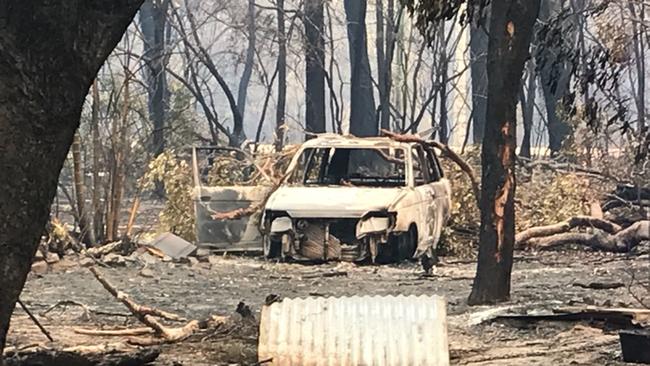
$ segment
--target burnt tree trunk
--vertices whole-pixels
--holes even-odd
[[[377,0],[375,7],[376,15],[376,27],[377,33],[376,38],[377,60],[378,89],[379,93],[379,106],[377,110],[379,114],[379,124],[382,130],[391,130],[390,121],[390,101],[392,85],[392,64],[396,41],[395,32],[396,27],[395,23],[394,0],[387,0],[387,14],[384,15],[384,8],[383,0]]]
[[[92,222],[89,218],[87,207],[85,204],[86,191],[85,176],[85,170],[81,155],[82,144],[80,135],[78,131],[74,136],[72,148],[73,166],[73,172],[76,206],[81,236],[80,238],[87,246],[91,247],[95,246],[95,241],[94,230],[92,226]]]
[[[439,126],[438,133],[439,139],[443,144],[447,144],[449,139],[448,115],[447,102],[447,84],[449,61],[447,46],[442,35],[445,33],[445,26],[443,21],[439,26],[439,50],[440,54],[439,59],[439,72],[438,76],[440,111]]]
[[[350,112],[350,134],[361,137],[374,136],[378,135],[378,125],[376,117],[375,103],[373,93],[374,91],[367,47],[366,24],[365,20],[366,16],[367,0],[344,0],[347,23],[347,28],[351,69]]]
[[[284,0],[277,0],[277,13],[278,51],[277,67],[278,77],[277,101],[276,108],[276,126],[275,147],[277,151],[281,151],[284,144],[284,137],[286,106],[286,98],[287,80],[286,76],[287,68],[287,56],[285,22]]]
[[[141,4],[142,0],[93,0],[19,1],[3,1],[0,8],[0,98],[2,107],[0,111],[0,184],[0,322],[0,355],[5,343],[11,314],[25,281],[42,232],[49,215],[49,208],[55,194],[58,176],[78,126],[82,106],[90,86],[99,68],[117,43]]]
[[[247,21],[248,44],[246,54],[243,73],[240,79],[238,90],[237,105],[241,116],[245,119],[245,112],[248,89],[254,64],[256,41],[256,21],[255,0],[248,0]]]
[[[556,40],[550,40],[541,40],[539,46],[540,50],[537,56],[537,62],[540,68],[539,72],[546,109],[548,125],[549,143],[549,147],[552,156],[556,155],[560,150],[564,141],[571,131],[569,124],[563,117],[558,105],[568,91],[569,87],[571,72],[569,62],[559,59],[557,55],[562,53],[556,45]],[[550,1],[544,1],[540,10],[540,20],[547,22],[558,10],[554,9],[560,5]]]
[[[325,76],[324,61],[325,63],[323,30],[324,26],[324,15],[323,0],[306,0],[304,7],[304,21],[306,41],[306,131],[308,132],[307,138],[313,137],[309,133],[322,133],[326,131],[325,110]]]
[[[92,179],[92,224],[94,231],[95,243],[102,243],[105,237],[103,214],[103,206],[100,199],[102,187],[103,188],[100,176],[100,171],[104,168],[100,164],[100,158],[102,154],[102,149],[99,128],[99,116],[100,100],[97,80],[95,80],[92,85],[91,129],[92,141],[92,164],[93,168]]]
[[[484,132],[487,108],[487,88],[488,84],[487,75],[487,62],[488,44],[489,40],[487,30],[489,26],[489,5],[482,9],[475,9],[482,12],[477,17],[477,19],[470,24],[470,49],[471,61],[470,68],[472,84],[472,109],[473,141],[476,145],[481,142],[484,136]]]
[[[528,56],[534,25],[539,9],[540,0],[533,0],[525,2],[509,0],[493,0],[491,11],[488,58],[488,103],[485,133],[482,148],[481,223],[477,272],[468,301],[470,305],[493,303],[509,300],[510,294],[510,283],[515,236],[515,220],[514,199],[516,183],[515,175],[516,121],[516,106],[520,90],[523,68]]]
[[[166,73],[167,56],[165,54],[165,32],[167,25],[167,10],[170,0],[146,0],[142,6],[139,17],[142,34],[144,40],[143,44],[144,50],[143,60],[145,64],[145,72],[147,83],[149,117],[153,123],[152,142],[149,150],[156,157],[165,150],[165,121],[168,109],[169,94]],[[156,187],[161,196],[163,191],[162,187]]]

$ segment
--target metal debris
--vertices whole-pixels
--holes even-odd
[[[446,314],[446,304],[444,298],[437,296],[401,296],[377,296],[330,298],[285,299],[262,308],[258,354],[258,361],[272,359],[271,365],[449,365]]]
[[[174,259],[184,258],[196,251],[197,247],[185,240],[171,233],[164,233],[157,237],[150,245],[152,247],[158,249],[166,255]]]

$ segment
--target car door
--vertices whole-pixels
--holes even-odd
[[[436,203],[432,205],[435,209],[434,218],[435,225],[434,229],[434,239],[438,240],[443,226],[446,222],[449,216],[451,201],[450,197],[451,193],[450,185],[448,181],[445,177],[440,163],[433,149],[428,148],[425,149],[426,161],[431,179],[428,185],[431,187],[433,199]]]
[[[434,178],[431,174],[425,151],[420,145],[415,145],[412,150],[412,160],[414,184],[416,193],[419,197],[418,208],[418,215],[416,224],[418,229],[419,244],[418,247],[419,251],[426,251],[428,247],[433,246],[437,240],[435,235],[436,231],[436,221],[435,223],[436,214],[439,210],[437,206],[438,204],[434,182]]]

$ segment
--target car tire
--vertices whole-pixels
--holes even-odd
[[[417,235],[417,231],[415,227],[411,226],[407,232],[397,237],[396,260],[400,262],[406,260],[412,260],[417,248],[417,243],[418,239]]]
[[[267,259],[276,259],[281,257],[282,251],[282,244],[281,240],[275,240],[271,239],[269,235],[265,235],[264,240],[264,257]]]

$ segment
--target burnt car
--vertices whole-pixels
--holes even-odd
[[[434,150],[422,144],[397,142],[388,138],[359,138],[336,135],[324,135],[305,142],[292,160],[286,180],[267,200],[261,221],[265,255],[269,258],[280,258],[301,261],[342,261],[384,263],[413,258],[435,258],[435,251],[443,228],[449,216],[451,201],[451,189]]]

